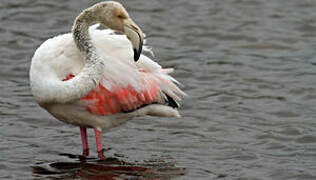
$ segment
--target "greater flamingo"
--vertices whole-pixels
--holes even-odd
[[[95,133],[98,155],[98,159],[105,159],[103,152],[100,133],[114,127],[120,125],[133,117],[146,115],[172,117],[180,117],[178,110],[180,100],[179,95],[186,94],[176,86],[177,81],[167,74],[174,69],[165,69],[147,57],[141,54],[143,42],[143,34],[141,30],[133,21],[120,3],[111,1],[98,3],[83,11],[76,19],[71,33],[60,35],[45,41],[36,51],[32,59],[30,70],[30,81],[32,93],[39,105],[59,120],[80,127],[83,151],[83,156],[89,156],[89,150],[87,136],[87,128],[93,128]],[[126,35],[113,34],[110,29],[99,30],[94,26],[90,27],[95,22]]]

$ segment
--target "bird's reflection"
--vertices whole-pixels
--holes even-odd
[[[38,178],[67,179],[104,179],[108,180],[135,179],[148,179],[146,180],[155,179],[172,179],[172,178],[185,175],[187,172],[185,168],[176,167],[174,163],[166,162],[160,159],[158,163],[153,161],[142,163],[136,163],[128,162],[115,158],[110,157],[105,160],[100,160],[93,158],[84,158],[78,155],[66,154],[60,154],[60,155],[69,157],[73,161],[65,162],[55,162],[37,165],[32,167],[33,175]]]

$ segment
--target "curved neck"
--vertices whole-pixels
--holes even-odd
[[[76,19],[72,30],[73,34],[73,38],[76,45],[79,50],[82,54],[85,61],[85,65],[79,74],[78,74],[73,78],[67,81],[62,81],[58,79],[50,81],[42,86],[44,89],[39,86],[37,88],[36,83],[33,87],[33,91],[36,91],[36,94],[39,94],[38,101],[43,104],[48,103],[70,103],[80,99],[86,95],[94,89],[98,85],[103,73],[104,69],[104,64],[102,59],[98,56],[96,52],[96,48],[93,44],[90,37],[89,32],[89,27],[92,23],[96,22],[93,11],[88,9],[82,12]]]
[[[91,41],[91,38],[89,34],[89,26],[96,21],[91,10],[85,10],[77,17],[74,23],[72,31],[74,41],[77,47],[82,54],[83,52],[83,55],[88,56],[95,53],[96,50],[94,46]]]

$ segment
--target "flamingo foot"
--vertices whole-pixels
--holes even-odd
[[[82,156],[85,157],[89,156],[89,149],[83,149]]]
[[[106,160],[107,159],[104,155],[104,149],[100,150],[102,151],[98,151],[98,158],[101,160]]]

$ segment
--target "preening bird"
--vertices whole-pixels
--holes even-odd
[[[178,82],[168,74],[174,69],[164,69],[154,61],[141,54],[144,36],[138,25],[130,18],[128,13],[120,3],[112,1],[105,1],[94,5],[83,11],[75,20],[71,33],[60,35],[47,40],[37,49],[32,59],[30,70],[30,81],[32,93],[39,105],[59,120],[80,127],[83,151],[83,156],[89,156],[89,150],[87,136],[87,128],[93,128],[95,133],[98,154],[98,158],[105,159],[103,152],[101,140],[101,133],[113,127],[120,125],[133,117],[146,115],[170,117],[180,117],[178,110],[180,98],[185,93],[178,86]],[[109,29],[99,30],[92,24],[98,23]],[[110,29],[122,33],[122,35],[112,33]]]

